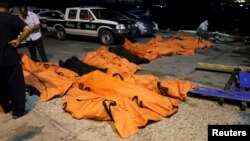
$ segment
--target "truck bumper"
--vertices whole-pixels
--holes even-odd
[[[132,28],[134,29],[124,30],[116,30],[118,29],[114,30],[113,31],[115,39],[116,38],[121,39],[126,38],[137,37],[138,35],[138,31],[137,30],[139,29],[136,28]]]

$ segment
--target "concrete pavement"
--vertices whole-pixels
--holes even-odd
[[[33,141],[46,141],[50,140],[57,141],[65,140],[70,141],[117,141],[122,140],[111,127],[109,123],[100,121],[82,119],[78,120],[74,119],[62,109],[62,101],[65,97],[55,98],[47,102],[40,102],[38,96],[34,95],[30,96],[27,92],[27,108],[31,112],[24,116],[15,120],[12,119],[10,114],[4,114],[0,111],[0,141],[18,141],[22,140]],[[163,141],[167,140],[174,141],[178,140],[183,141],[196,141],[207,140],[207,126],[210,124],[250,124],[250,110],[249,105],[246,111],[240,111],[238,103],[226,103],[222,106],[218,105],[216,100],[209,98],[193,97],[189,97],[186,101],[181,102],[177,113],[170,117],[149,125],[141,129],[137,134],[125,140],[132,141]],[[244,52],[249,52],[250,46],[246,45],[241,42],[232,42],[228,43],[216,43],[215,47],[204,49],[198,49],[194,56],[186,56],[182,55],[163,57],[142,65],[146,70],[137,74],[153,74],[157,76],[161,79],[186,79],[198,84],[219,89],[223,88],[230,75],[228,74],[215,72],[195,70],[196,63],[200,62],[217,63],[231,65],[246,65],[249,60],[249,55]],[[58,63],[59,59],[64,60],[74,55],[80,58],[84,56],[89,51],[97,49],[100,45],[96,39],[83,39],[81,36],[76,38],[72,37],[65,41],[59,41],[49,36],[44,38],[45,48],[51,62]],[[158,35],[171,36],[176,34],[176,32],[166,32],[155,33]],[[137,41],[143,43],[147,42],[150,38],[141,38]],[[28,53],[27,48],[20,48],[19,51]]]

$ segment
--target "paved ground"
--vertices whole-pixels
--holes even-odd
[[[103,122],[91,120],[78,120],[74,119],[67,113],[62,110],[62,101],[64,97],[53,99],[47,102],[40,102],[38,96],[34,95],[30,96],[27,92],[27,108],[31,112],[24,117],[14,120],[12,119],[10,114],[3,114],[0,109],[0,141],[18,141],[22,140],[33,141],[46,141],[50,140],[57,141],[63,140],[82,141],[115,141],[122,140],[112,129],[108,122]],[[136,141],[140,140],[147,141],[163,141],[167,140],[174,141],[198,141],[207,140],[207,126],[210,124],[250,124],[250,111],[249,104],[246,111],[241,111],[237,103],[228,102],[221,106],[218,105],[216,100],[210,98],[196,97],[188,97],[188,99],[180,104],[178,112],[170,117],[149,125],[141,129],[137,134],[125,140],[132,141]],[[225,82],[229,79],[229,74],[207,71],[195,70],[197,62],[203,62],[224,64],[231,65],[250,65],[249,55],[250,47],[242,42],[231,42],[225,43],[217,42],[213,48],[199,49],[194,56],[186,56],[182,55],[167,57],[163,57],[141,66],[145,68],[145,71],[139,73],[153,74],[157,76],[161,79],[188,79],[195,83],[214,88],[223,89]],[[96,39],[80,37],[71,37],[65,41],[59,41],[49,36],[44,37],[45,48],[50,61],[56,63],[60,60],[65,60],[73,55],[81,58],[89,51],[97,49],[100,45]],[[157,33],[166,36],[176,35],[176,32],[163,32]],[[142,43],[146,42],[151,38],[139,38],[138,41]],[[19,48],[19,51],[28,53],[27,48]]]

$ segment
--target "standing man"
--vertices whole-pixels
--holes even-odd
[[[198,43],[202,42],[202,39],[206,39],[206,41],[209,37],[208,36],[208,27],[209,23],[208,25],[208,20],[206,20],[202,22],[197,29],[196,33],[198,37]]]
[[[25,84],[24,79],[21,62],[16,48],[25,38],[29,36],[31,29],[17,16],[13,15],[9,13],[9,3],[5,0],[0,0],[0,91],[1,89],[0,96],[0,104],[2,107],[4,112],[6,113],[12,112],[13,119],[19,118],[27,113],[25,109],[25,103],[26,99],[25,96]],[[20,31],[22,33],[19,35]]]
[[[28,11],[26,6],[23,6],[19,7],[20,14],[20,18],[23,19],[26,24],[28,24],[32,31],[30,35],[27,39],[28,49],[30,53],[32,61],[38,62],[39,61],[37,58],[37,54],[36,50],[37,50],[42,60],[42,62],[47,62],[48,60],[46,56],[42,39],[42,36],[40,28],[40,22],[36,14],[32,12]]]

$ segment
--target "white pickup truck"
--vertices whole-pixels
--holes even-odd
[[[120,16],[120,15],[113,11],[102,7],[74,7],[70,8],[67,8],[63,19],[47,19],[47,27],[48,31],[50,31],[54,32],[56,37],[61,40],[65,39],[67,34],[80,35],[86,36],[97,37],[100,39],[101,43],[105,45],[109,45],[113,44],[115,40],[120,40],[132,35],[136,31],[132,31],[137,29],[134,21],[126,19]]]

